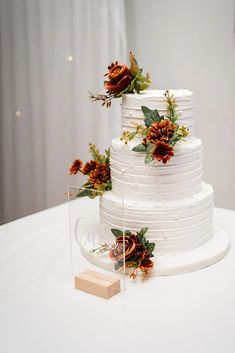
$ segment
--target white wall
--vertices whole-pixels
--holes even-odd
[[[196,129],[195,134],[204,141],[204,180],[212,184],[215,189],[215,202],[216,206],[235,209],[235,60],[234,13],[234,0],[145,0],[126,0],[128,43],[129,49],[135,52],[140,64],[151,73],[153,84],[156,88],[187,88],[195,92],[195,117]]]
[[[82,181],[77,177],[68,176],[68,166],[77,157],[85,161],[89,158],[88,147],[89,142],[96,143],[102,151],[110,144],[111,138],[119,133],[119,102],[115,102],[110,110],[101,108],[101,104],[91,104],[88,98],[88,90],[102,93],[104,76],[108,64],[117,57],[125,61],[126,53],[125,7],[123,0],[0,0],[0,224],[66,201],[67,183],[80,185]],[[22,116],[16,117],[16,111],[20,111]],[[73,61],[68,60],[69,55],[73,57]]]

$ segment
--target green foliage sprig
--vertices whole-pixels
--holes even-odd
[[[136,137],[145,137],[147,133],[147,127],[144,126],[139,124],[135,124],[133,123],[136,129],[134,132],[124,131],[122,132],[122,136],[119,138],[122,140],[127,144],[129,140],[130,141],[132,140]]]
[[[111,148],[105,149],[105,153],[104,155],[100,153],[95,144],[90,143],[89,146],[89,150],[91,154],[94,161],[98,163],[105,163],[109,164],[110,162],[110,149]]]
[[[176,114],[176,109],[177,105],[176,100],[173,94],[171,96],[168,89],[167,91],[166,89],[165,94],[167,105],[167,113],[166,117],[172,121],[172,123],[175,123],[178,119],[178,114]]]

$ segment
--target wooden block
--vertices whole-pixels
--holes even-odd
[[[83,272],[75,276],[75,288],[86,292],[103,298],[108,299],[119,292],[120,290],[120,280],[114,277],[90,270],[86,270]]]
[[[91,270],[88,269],[82,272],[88,275],[102,279],[108,281],[112,283],[119,283],[120,286],[120,280],[118,278],[111,276],[101,273]]]

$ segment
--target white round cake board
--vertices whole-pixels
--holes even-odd
[[[151,275],[158,276],[173,275],[196,271],[214,264],[223,258],[228,252],[230,245],[230,239],[226,230],[220,224],[216,224],[213,236],[208,242],[199,247],[192,250],[181,253],[169,255],[158,255],[157,250],[154,254],[155,256],[153,259],[155,263],[154,268],[151,272]],[[80,244],[81,251],[87,260],[97,266],[110,271],[116,272],[114,268],[114,264],[107,255],[98,255],[91,253],[89,243],[84,246]],[[126,269],[126,274],[132,272],[128,269]]]

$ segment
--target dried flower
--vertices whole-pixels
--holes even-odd
[[[145,257],[141,262],[139,266],[139,267],[143,273],[144,277],[145,276],[150,272],[154,265],[154,263],[149,257]]]
[[[188,136],[189,132],[188,128],[187,128],[184,126],[180,126],[177,131],[178,134],[184,138]]]
[[[128,268],[132,268],[133,270],[129,277],[136,279],[138,269],[140,269],[143,275],[144,279],[146,276],[154,266],[154,262],[150,258],[154,256],[153,253],[155,247],[155,243],[151,243],[144,237],[149,228],[143,228],[135,234],[128,230],[126,230],[124,234],[123,231],[118,229],[111,229],[112,234],[116,237],[116,243],[108,246],[107,244],[102,245],[95,249],[91,250],[92,253],[101,254],[109,250],[109,256],[113,262],[115,260],[115,269],[117,270],[123,268],[124,264]]]
[[[152,152],[152,157],[158,160],[163,162],[163,164],[165,164],[170,160],[172,156],[174,156],[173,148],[168,144],[164,142],[158,142],[155,146]]]
[[[154,109],[150,109],[145,106],[141,106],[142,112],[144,116],[144,125],[135,125],[135,132],[123,132],[123,133],[120,139],[127,143],[137,136],[142,136],[143,138],[142,142],[136,145],[131,150],[135,152],[145,153],[145,164],[148,164],[152,162],[154,158],[166,164],[174,155],[173,148],[178,141],[188,136],[189,130],[184,126],[179,126],[177,123],[178,116],[176,113],[177,104],[174,95],[170,95],[168,90],[165,94],[167,105],[167,115],[161,116],[156,108]],[[135,67],[135,63],[133,63],[133,70]]]
[[[100,190],[102,190],[102,184],[105,183],[110,180],[110,169],[108,164],[106,163],[97,163],[96,168],[90,172],[88,179],[95,189]]]
[[[144,237],[149,228],[143,228],[135,234],[128,230],[123,234],[122,230],[115,229],[111,229],[111,231],[116,238],[116,244],[110,248],[109,256],[113,261],[117,261],[115,267],[118,268],[124,267],[124,262],[127,268],[134,268],[130,276],[131,278],[135,279],[137,274],[137,270],[140,269],[145,277],[155,264],[149,258],[154,256],[153,253],[155,247],[155,243],[151,243]]]
[[[93,160],[89,161],[91,162],[86,162],[81,171],[82,171],[83,174],[86,175],[90,173],[91,171],[95,170],[96,166],[97,166],[97,162]]]
[[[176,128],[176,124],[175,126],[170,120],[166,119],[162,119],[162,120],[153,123],[149,128],[146,136],[146,140],[154,144],[155,143],[158,141],[167,142],[165,143],[169,142],[173,135]]]
[[[112,260],[118,261],[124,258],[124,256],[126,260],[132,256],[133,256],[137,246],[140,245],[135,235],[133,234],[129,234],[131,235],[125,235],[125,237],[121,236],[116,238],[116,244],[115,248],[111,249],[109,255]],[[123,245],[125,244],[125,249],[122,248],[124,247]]]
[[[82,161],[79,159],[78,159],[74,161],[73,164],[72,163],[69,169],[70,176],[71,175],[76,175],[80,170],[81,172],[82,166]]]
[[[113,63],[108,67],[109,71],[105,76],[108,76],[109,80],[110,81],[105,81],[104,85],[108,92],[113,93],[119,93],[126,89],[130,84],[133,78],[128,67],[124,64],[118,64],[118,62],[114,62],[116,63]]]
[[[76,196],[81,197],[87,196],[91,198],[95,198],[96,196],[100,196],[102,192],[111,190],[112,188],[109,163],[110,165],[110,150],[109,148],[105,150],[105,155],[101,154],[94,144],[89,144],[90,150],[93,159],[87,162],[83,165],[82,161],[78,159],[71,165],[69,170],[70,174],[74,174],[74,175],[78,173],[78,171],[83,174],[88,176],[87,183],[83,184]]]
[[[143,70],[139,67],[134,55],[131,51],[129,57],[130,64],[129,69],[126,64],[119,64],[118,61],[112,62],[108,67],[108,71],[105,75],[109,80],[104,82],[104,85],[107,90],[106,94],[94,94],[90,92],[90,98],[92,102],[97,101],[101,101],[103,106],[110,107],[112,99],[119,98],[124,94],[134,93],[134,92],[138,93],[148,88],[151,82],[149,74],[144,75]]]

